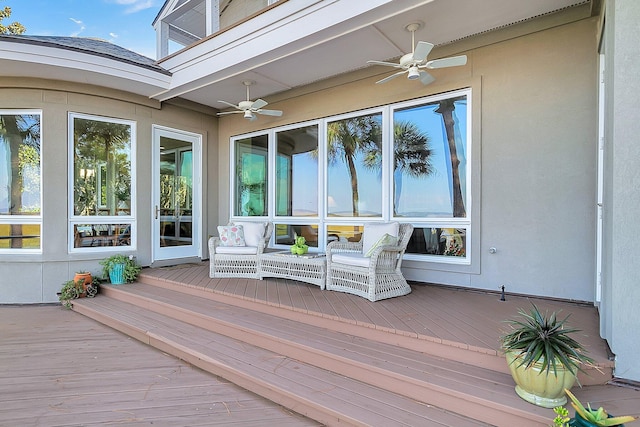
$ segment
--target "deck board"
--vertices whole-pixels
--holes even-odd
[[[279,278],[251,279],[209,279],[208,261],[184,266],[145,269],[144,274],[159,280],[185,283],[183,277],[188,277],[188,285],[212,291],[234,295],[275,306],[307,312],[321,317],[338,318],[342,321],[382,330],[394,331],[399,334],[422,337],[434,342],[443,342],[474,349],[490,354],[500,354],[499,337],[507,328],[505,320],[516,317],[519,308],[528,310],[533,302],[543,310],[556,310],[563,314],[571,314],[568,323],[582,330],[580,340],[595,360],[608,361],[609,353],[606,344],[598,335],[599,323],[597,309],[588,304],[507,294],[506,301],[500,301],[500,294],[429,284],[411,283],[412,292],[406,296],[371,302],[358,296],[333,291],[321,290],[318,286]],[[245,280],[255,286],[255,295],[245,294],[247,288],[237,289],[238,280]],[[300,291],[299,287],[305,287],[305,292]]]
[[[237,295],[239,299],[265,303],[270,306],[307,313],[320,318],[339,319],[344,322],[434,342],[442,342],[488,354],[499,354],[499,334],[506,329],[504,320],[515,316],[520,308],[528,309],[532,301],[544,310],[561,310],[561,314],[572,314],[568,323],[582,330],[580,340],[596,360],[607,361],[609,356],[606,343],[598,337],[598,312],[592,305],[506,294],[508,300],[500,302],[499,293],[489,293],[437,285],[411,283],[412,293],[406,296],[374,302],[353,295],[321,289],[317,286],[280,278],[250,279],[209,279],[208,262],[144,270],[142,274],[155,280],[173,282],[192,288],[229,295]],[[413,378],[429,375],[443,382],[457,382],[461,388],[477,389],[483,382],[492,381],[492,373],[464,372],[452,364],[450,370],[440,362],[432,366],[429,357],[418,359],[407,356],[405,361],[389,361],[383,345],[378,348],[367,347],[357,339],[345,341],[327,332],[319,333],[301,324],[295,327],[286,327],[276,322],[262,319],[260,325],[273,328],[284,334],[289,334],[302,344],[323,346],[325,350],[346,348],[372,366],[393,363],[393,370]],[[640,405],[639,392],[626,393],[624,388],[605,386],[591,386],[575,392],[582,400],[604,405],[615,414],[636,414]],[[180,402],[180,387],[176,387],[177,393],[162,404],[167,406],[154,424],[173,425],[172,411],[185,414],[182,420],[191,425],[225,425],[222,410],[208,424],[199,420],[192,407]],[[311,372],[298,376],[300,368],[291,361],[281,358],[274,361],[271,371],[285,369],[300,386],[321,393],[333,391],[338,385],[323,378],[310,378]],[[142,362],[132,361],[131,370],[140,369],[139,373],[131,374],[131,386],[122,391],[123,400],[118,403],[129,412],[127,401],[145,388],[145,375],[154,375]],[[60,356],[43,346],[27,335],[13,338],[13,345],[33,350],[34,359],[22,358],[31,364],[40,358],[58,360]],[[277,411],[266,410],[263,420],[273,425],[319,425],[312,421],[286,412],[276,404]],[[0,419],[3,419],[3,396],[23,379],[12,377],[0,380]],[[231,310],[209,299],[201,298],[192,308],[209,312]],[[262,405],[251,401],[245,414],[240,415],[238,405],[233,412],[241,426],[265,425],[251,419],[251,405]],[[490,392],[499,400],[504,396],[513,396],[513,386],[501,385]],[[25,393],[38,393],[38,377],[24,379]],[[49,339],[63,346],[67,338],[76,345],[82,345],[85,339],[53,335]],[[206,338],[193,336],[192,341],[204,349],[210,343]],[[135,408],[134,415],[146,420],[146,408]],[[177,330],[176,339],[189,335],[189,329]],[[501,373],[496,373],[495,384],[505,383]],[[375,414],[376,406],[367,404],[362,408]],[[125,350],[114,345],[108,350],[117,353]],[[43,368],[60,369],[50,363],[42,363]],[[158,322],[148,327],[162,329],[162,323]],[[127,413],[128,418],[118,418],[119,422],[135,419]],[[106,377],[105,386],[117,387]],[[93,374],[103,382],[101,370]],[[239,350],[228,348],[229,357]],[[209,387],[196,383],[195,390]],[[227,383],[219,378],[221,391]],[[65,385],[75,383],[64,376]],[[87,381],[77,383],[88,387],[91,377]],[[4,339],[4,329],[0,329],[0,338]],[[30,425],[17,420],[15,425]],[[91,365],[88,360],[84,366],[89,370]],[[186,363],[182,365],[201,372]],[[0,363],[4,363],[3,352],[0,356]],[[401,357],[403,350],[395,350]],[[414,411],[404,406],[404,411]],[[223,400],[226,406],[231,400]]]
[[[2,306],[0,310],[0,363],[3,372],[0,381],[0,425],[21,426],[135,424],[166,426],[211,426],[235,424],[245,426],[281,425],[286,426],[319,426],[317,422],[304,418],[252,393],[156,350],[83,316],[57,306]]]

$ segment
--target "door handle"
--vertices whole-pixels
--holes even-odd
[[[157,204],[155,207],[155,219],[157,220],[159,217],[159,207]]]

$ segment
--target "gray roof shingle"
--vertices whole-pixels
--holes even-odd
[[[130,64],[168,75],[172,74],[157,64],[155,60],[152,59],[106,41],[93,38],[54,36],[14,35],[0,35],[0,41],[6,41],[52,47],[85,53],[112,59]]]

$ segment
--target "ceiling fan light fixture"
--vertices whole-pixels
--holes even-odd
[[[253,113],[249,110],[246,110],[244,113],[244,118],[252,120],[254,117]]]
[[[420,78],[420,74],[419,70],[417,66],[413,66],[408,69],[408,74],[407,78],[410,80],[415,80]]]

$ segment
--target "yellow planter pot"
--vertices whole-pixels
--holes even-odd
[[[576,376],[559,362],[556,364],[557,376],[552,372],[542,371],[543,363],[537,363],[528,368],[519,365],[518,357],[520,353],[507,352],[506,356],[512,376],[516,384],[515,390],[518,395],[526,401],[539,406],[547,408],[552,408],[566,404],[567,400],[564,389],[569,389],[575,384]]]

